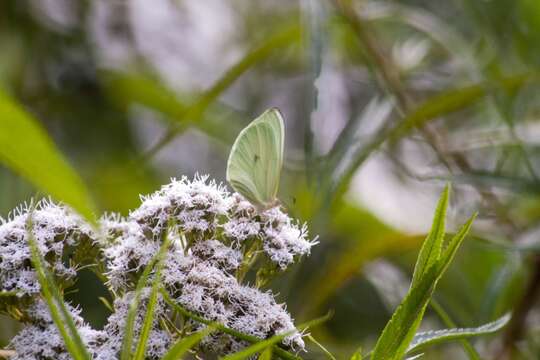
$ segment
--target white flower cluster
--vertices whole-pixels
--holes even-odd
[[[185,235],[200,238],[204,235],[215,231],[218,225],[219,217],[225,215],[227,210],[227,190],[213,181],[207,184],[207,177],[196,177],[193,181],[189,181],[187,177],[183,177],[179,180],[173,179],[170,184],[163,186],[160,190],[149,196],[143,197],[141,206],[130,214],[130,218],[141,224],[144,233],[150,232],[157,237],[174,221]]]
[[[28,315],[32,320],[11,340],[10,347],[15,350],[15,355],[9,358],[12,360],[28,360],[36,359],[72,360],[65,346],[63,339],[60,334],[51,317],[46,304],[43,300],[39,300],[28,309]],[[88,325],[84,321],[80,315],[80,310],[74,308],[66,304],[83,342],[87,347],[94,358],[97,358],[97,353],[92,349],[97,349],[98,344],[103,341],[104,335],[102,331],[94,330]]]
[[[135,295],[135,292],[129,292],[114,301],[114,313],[109,316],[107,323],[102,332],[104,341],[101,342],[96,348],[94,360],[106,360],[117,359],[120,353],[126,324],[129,307]],[[173,338],[170,333],[159,328],[158,323],[161,316],[165,316],[166,311],[166,307],[162,299],[158,299],[158,303],[155,308],[153,322],[146,348],[146,359],[160,359],[166,352],[173,342]],[[150,288],[145,288],[142,292],[134,323],[134,339],[138,339],[140,335],[150,293]],[[137,344],[134,340],[133,347],[134,351]]]
[[[299,256],[308,254],[315,242],[309,240],[306,228],[294,221],[278,207],[260,211],[238,194],[231,194],[222,186],[203,177],[196,177],[192,182],[184,177],[169,183],[150,196],[142,197],[142,205],[125,218],[113,214],[100,218],[100,232],[96,233],[68,208],[45,201],[33,209],[23,208],[0,226],[0,289],[30,295],[38,295],[40,288],[31,265],[27,231],[27,216],[32,215],[33,234],[41,251],[57,278],[74,278],[77,270],[63,263],[64,247],[75,246],[84,238],[101,249],[105,263],[107,283],[115,296],[114,311],[103,331],[95,331],[85,325],[77,310],[70,308],[85,342],[96,360],[117,359],[121,348],[129,305],[133,299],[135,286],[143,270],[157,254],[165,237],[170,239],[161,275],[161,282],[173,300],[188,310],[210,321],[217,321],[234,330],[262,339],[286,332],[291,334],[283,340],[283,344],[295,350],[304,349],[304,343],[284,305],[277,304],[273,294],[239,283],[236,273],[246,263],[245,252],[254,246],[266,256],[272,266],[285,270]],[[17,359],[65,359],[69,358],[41,300],[34,303],[37,310],[29,310],[27,326],[12,341],[12,346],[17,352]],[[172,311],[160,297],[157,306],[146,355],[150,359],[159,359],[171,345],[177,335],[161,327],[159,319],[167,319]],[[215,333],[203,340],[201,347],[220,355],[246,347],[246,343],[224,333]],[[134,339],[138,338],[150,289],[144,289],[137,315]],[[192,323],[195,329],[203,325]]]
[[[231,263],[222,262],[223,257],[218,253],[216,257],[207,255],[214,251],[215,242],[211,240],[198,244],[199,250],[185,256],[182,249],[177,248],[168,254],[163,273],[163,283],[176,302],[193,312],[210,320],[220,322],[228,327],[243,333],[263,339],[279,334],[292,331],[293,334],[284,339],[283,343],[295,349],[304,349],[304,344],[300,334],[296,332],[294,324],[290,316],[286,311],[283,305],[277,304],[271,292],[264,292],[251,287],[239,284],[236,278],[228,273]],[[217,353],[222,354],[234,351],[241,348],[246,344],[224,334],[210,336],[204,343],[205,347]],[[204,258],[198,255],[204,253]]]
[[[308,255],[315,242],[309,240],[306,225],[300,226],[279,208],[275,207],[260,213],[247,201],[238,194],[230,194],[221,186],[212,181],[207,181],[207,177],[196,177],[192,182],[185,177],[175,180],[149,196],[142,197],[142,204],[125,219],[108,216],[101,220],[106,233],[118,235],[116,243],[104,251],[109,260],[110,284],[115,288],[125,287],[130,275],[140,270],[148,263],[160,245],[149,239],[160,240],[167,229],[176,228],[190,241],[196,243],[192,250],[204,258],[202,251],[210,251],[213,260],[228,264],[228,271],[234,270],[241,259],[241,254],[237,251],[248,239],[259,240],[263,243],[263,250],[270,260],[283,270],[293,263],[296,256]],[[213,240],[202,247],[197,246],[197,242]],[[223,242],[216,241],[219,236]]]
[[[39,293],[40,288],[36,273],[31,266],[31,256],[28,235],[28,219],[32,226],[32,234],[44,259],[48,262],[54,274],[59,278],[66,280],[74,279],[76,273],[75,269],[66,264],[62,260],[68,246],[75,246],[85,239],[93,238],[92,229],[78,216],[66,207],[57,205],[48,200],[42,200],[31,209],[27,204],[17,209],[9,216],[8,220],[2,220],[0,227],[0,291],[7,291],[14,292],[20,297]]]

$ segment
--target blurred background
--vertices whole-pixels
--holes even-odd
[[[443,313],[459,326],[478,326],[512,310],[514,316],[509,326],[497,335],[472,342],[485,359],[540,359],[540,86],[540,2],[533,0],[429,0],[386,1],[308,0],[294,1],[80,0],[5,0],[0,3],[0,87],[43,124],[52,140],[84,180],[100,213],[113,210],[125,214],[139,205],[139,195],[154,191],[174,177],[202,173],[224,182],[228,149],[239,131],[268,107],[277,107],[284,113],[286,132],[286,160],[279,196],[291,214],[307,222],[320,243],[310,256],[270,286],[299,323],[334,309],[333,319],[313,331],[313,335],[340,359],[360,348],[370,349],[408,287],[419,245],[429,228],[438,195],[448,181],[454,186],[448,224],[450,233],[474,211],[480,211],[472,233],[436,291],[438,311],[429,310],[421,328],[436,329],[445,327]],[[68,295],[94,327],[102,327],[108,313],[95,294],[106,293],[93,274],[83,272],[74,292]],[[0,215],[7,216],[10,210],[36,194],[36,189],[17,173],[0,166]],[[426,359],[467,359],[460,343],[434,347],[426,353]],[[0,317],[0,346],[17,331],[17,324]],[[323,359],[321,351],[311,345],[307,359]]]

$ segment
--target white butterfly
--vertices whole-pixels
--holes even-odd
[[[266,111],[240,132],[232,147],[227,164],[227,180],[235,191],[239,193],[259,209],[266,209],[276,205],[281,171],[283,163],[284,141],[284,126],[282,117],[278,109],[273,108]]]

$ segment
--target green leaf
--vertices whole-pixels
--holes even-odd
[[[156,306],[158,297],[158,293],[161,277],[161,272],[163,265],[165,254],[169,241],[167,236],[166,236],[158,254],[157,262],[150,295],[143,324],[134,359],[137,360],[143,360],[145,356],[146,347],[154,318],[154,310]]]
[[[331,352],[327,349],[320,343],[310,334],[306,337],[311,341],[318,347],[321,349],[326,356],[328,358],[331,360],[336,360],[336,359]]]
[[[444,229],[444,223],[440,217],[444,214],[448,199],[448,187],[443,193],[434,219],[433,230],[434,237],[428,236],[423,245],[419,257],[424,256],[424,261],[419,261],[414,273],[418,272],[417,280],[413,282],[407,295],[398,307],[385,327],[373,351],[372,359],[397,360],[403,358],[421,322],[427,306],[430,301],[438,281],[443,275],[468,232],[476,215],[472,216],[456,235],[452,238],[444,249],[441,248],[444,236],[444,231],[440,229],[441,225]],[[437,239],[438,235],[442,239]]]
[[[226,360],[241,360],[246,359],[253,355],[261,352],[272,346],[276,345],[282,341],[286,337],[292,334],[297,331],[297,330],[291,330],[271,337],[265,340],[260,340],[252,345],[236,353],[227,356],[221,359]],[[330,313],[320,318],[312,320],[302,325],[298,326],[298,330],[304,330],[309,327],[317,325],[329,319]]]
[[[71,356],[76,360],[90,360],[91,358],[80,336],[70,313],[65,305],[63,298],[55,283],[53,278],[46,266],[42,257],[39,251],[38,246],[32,232],[32,219],[30,214],[27,221],[27,229],[32,260],[32,264],[37,273],[39,283],[40,283],[42,293],[46,301],[52,318],[65,343],[67,349]]]
[[[254,336],[242,333],[218,323],[213,322],[202,317],[187,310],[180,305],[174,302],[169,295],[165,289],[161,288],[160,291],[165,301],[175,310],[181,314],[197,322],[205,324],[214,326],[220,331],[250,343],[255,344],[262,340]],[[300,358],[277,346],[274,346],[273,350],[275,354],[284,359],[291,360],[299,360]]]
[[[360,347],[353,353],[350,359],[351,360],[362,360],[363,358],[362,351],[362,347]]]
[[[451,319],[449,315],[443,307],[433,298],[430,300],[430,305],[437,314],[444,324],[446,326],[450,328],[457,327],[456,323]],[[465,339],[460,340],[462,346],[464,350],[467,354],[470,360],[481,360],[480,356],[474,347]]]
[[[224,360],[241,360],[246,359],[253,355],[263,351],[279,343],[286,337],[292,334],[295,331],[290,331],[277,335],[275,335],[270,338],[266,340],[260,341],[236,353],[227,356],[222,359]]]
[[[415,352],[425,347],[447,341],[451,341],[461,339],[477,336],[493,333],[504,327],[509,321],[511,317],[511,314],[507,314],[494,321],[475,328],[456,328],[441,330],[422,332],[416,334],[408,348],[407,353]]]
[[[402,302],[398,307],[385,327],[383,332],[378,340],[372,355],[372,360],[396,360],[400,359],[405,355],[408,345],[413,338],[420,323],[428,303],[434,291],[436,282],[439,274],[437,263],[428,269],[414,287],[411,288]]]
[[[272,358],[272,348],[270,347],[268,348],[262,352],[262,353],[258,358],[258,360],[271,360]]]
[[[446,271],[453,259],[459,247],[465,238],[469,231],[477,215],[475,212],[469,219],[460,229],[449,242],[443,251],[441,255],[438,263],[440,270],[441,275]]]
[[[24,177],[42,191],[69,205],[86,218],[92,220],[94,206],[86,187],[81,179],[68,163],[38,121],[36,120],[12,99],[0,90],[0,161],[10,168]]]
[[[425,271],[435,263],[439,258],[444,240],[446,212],[449,200],[450,186],[447,184],[439,200],[434,217],[431,230],[423,244],[419,253],[414,271],[412,282],[412,286],[417,283]]]
[[[211,326],[206,327],[206,328],[179,340],[175,343],[163,357],[162,360],[175,360],[182,359],[183,355],[188,351],[195,346],[205,337],[217,329]]]
[[[143,289],[146,285],[149,276],[156,263],[160,264],[165,254],[169,242],[167,237],[165,237],[159,251],[145,267],[142,274],[137,283],[134,296],[131,302],[128,312],[126,322],[126,326],[124,330],[120,360],[129,360],[130,358],[134,334],[135,319]],[[153,316],[151,313],[149,316],[147,308],[147,312],[141,333],[141,337],[137,350],[137,355],[142,351],[144,356],[144,348],[146,345],[149,329],[148,321],[152,322]],[[151,305],[151,297],[149,300],[148,309]],[[152,293],[155,297],[154,287],[152,287]],[[145,342],[144,343],[141,350],[141,342]],[[148,327],[147,331],[145,336],[145,328]],[[154,277],[154,285],[156,280]]]

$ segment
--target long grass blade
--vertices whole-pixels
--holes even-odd
[[[260,340],[256,343],[236,353],[227,356],[222,359],[224,360],[242,360],[246,359],[255,354],[260,353],[276,344],[280,343],[283,339],[297,331],[297,330],[292,330],[287,332],[272,336],[271,338],[264,340]],[[329,319],[330,313],[320,318],[315,319],[299,326],[298,325],[298,330],[303,330],[317,325]]]
[[[146,312],[134,359],[137,360],[143,360],[145,355],[146,347],[154,318],[154,310],[156,306],[158,297],[158,293],[161,277],[161,272],[163,265],[166,251],[169,243],[168,236],[166,236],[160,249],[158,256],[155,273],[153,278],[151,292],[149,298]]]
[[[206,328],[179,340],[175,343],[163,357],[162,360],[175,360],[182,359],[185,353],[195,346],[205,337],[217,329],[211,325]]]
[[[159,251],[145,267],[142,274],[137,283],[134,296],[131,303],[128,311],[122,344],[120,360],[129,360],[131,355],[133,341],[135,329],[134,328],[136,315],[143,289],[146,285],[149,276],[153,268],[163,255],[168,245],[168,237],[165,237]]]
[[[37,273],[39,282],[50,312],[52,318],[65,343],[67,349],[71,356],[76,360],[90,360],[91,358],[78,332],[74,322],[70,314],[65,305],[59,290],[56,286],[52,276],[44,264],[44,261],[39,251],[37,243],[33,235],[32,228],[32,221],[31,217],[32,213],[30,212],[27,222],[27,228],[28,238],[32,259],[32,264]]]

